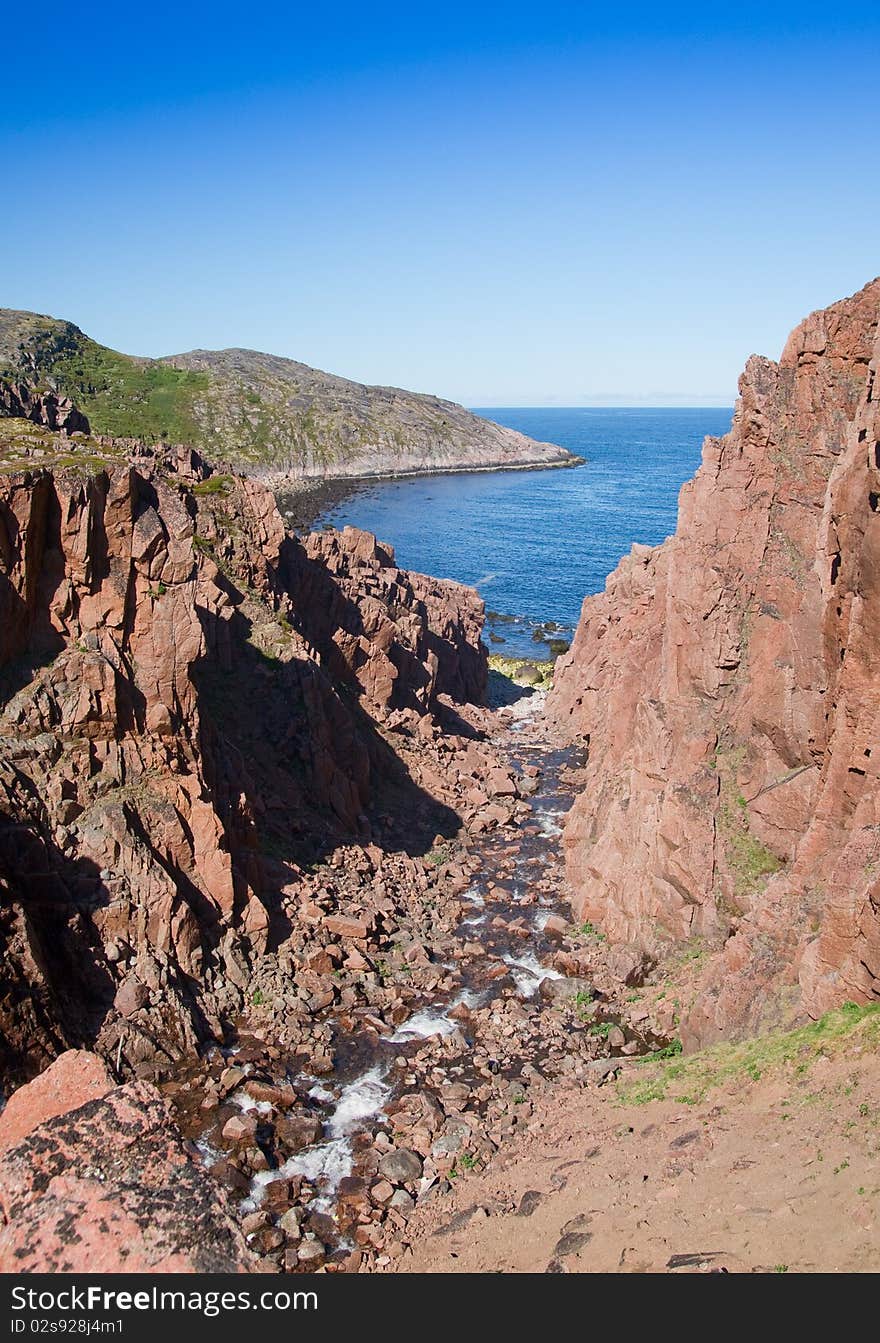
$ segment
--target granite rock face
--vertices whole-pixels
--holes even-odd
[[[104,439],[90,444],[85,467],[51,457],[58,444],[36,446],[32,434],[0,480],[0,930],[4,968],[0,989],[0,1066],[15,1082],[33,1073],[66,1047],[85,1044],[135,1070],[155,1059],[181,1057],[222,1032],[243,1006],[252,969],[298,921],[297,886],[316,855],[370,836],[367,810],[386,777],[399,774],[398,802],[416,808],[426,795],[399,764],[379,728],[393,709],[429,726],[440,696],[479,696],[485,681],[481,602],[475,592],[402,572],[372,536],[353,531],[299,541],[286,532],[271,493],[252,479],[214,472],[192,450],[146,450]]]
[[[46,1116],[36,1113],[34,1123],[4,1155],[0,1167],[0,1270],[7,1273],[53,1272],[124,1273],[246,1272],[255,1266],[222,1189],[189,1157],[166,1103],[155,1087],[143,1081],[116,1088],[108,1087],[83,1103],[83,1087],[76,1077],[86,1059],[93,1075],[103,1067],[95,1056],[62,1054],[48,1072],[15,1094],[23,1110],[32,1099],[40,1110],[47,1078],[71,1084],[67,1106]]]
[[[65,1114],[90,1101],[100,1099],[113,1089],[115,1084],[104,1061],[94,1054],[84,1050],[68,1050],[59,1056],[47,1069],[31,1082],[17,1090],[8,1100],[0,1116],[0,1154],[18,1144],[39,1125],[59,1115]]]
[[[565,828],[567,863],[580,914],[596,921],[610,937],[662,952],[685,940],[712,953],[681,1025],[686,1044],[702,1043],[803,1014],[815,1015],[847,999],[866,1001],[880,996],[880,688],[875,647],[880,637],[880,280],[858,294],[806,319],[791,336],[778,363],[753,356],[743,373],[732,430],[723,440],[706,439],[700,471],[681,491],[677,534],[657,549],[635,547],[607,580],[605,593],[586,600],[572,650],[559,661],[550,710],[572,732],[589,740],[589,763],[582,792]]]
[[[89,421],[74,404],[70,398],[50,391],[41,393],[25,382],[15,383],[0,379],[0,416],[22,418],[52,430],[58,430],[67,433],[90,433]]]
[[[417,707],[426,710],[440,693],[462,702],[482,702],[487,684],[487,657],[481,639],[485,608],[473,591],[453,582],[401,570],[395,566],[393,551],[370,534],[347,526],[343,531],[312,533],[305,541],[295,567],[294,587],[303,597],[300,624],[306,638],[320,653],[323,664],[342,679],[354,679],[376,711]]]

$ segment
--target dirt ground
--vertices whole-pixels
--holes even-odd
[[[412,1247],[395,1267],[402,1272],[754,1272],[877,1271],[880,1267],[880,1061],[875,1018],[864,1020],[842,1040],[826,1045],[811,1038],[787,1060],[762,1070],[751,1060],[742,1067],[718,1068],[701,1099],[646,1099],[645,1072],[628,1065],[618,1082],[579,1090],[558,1088],[524,1134],[481,1171],[462,1171],[451,1194],[419,1208],[407,1228]],[[684,1094],[680,1083],[666,1091]]]

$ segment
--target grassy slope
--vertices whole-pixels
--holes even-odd
[[[657,1057],[639,1064],[636,1078],[630,1071],[618,1087],[619,1099],[626,1104],[642,1104],[659,1100],[671,1100],[694,1105],[713,1089],[731,1082],[745,1085],[757,1081],[766,1074],[789,1068],[799,1075],[807,1072],[818,1057],[831,1055],[856,1043],[874,1053],[880,1045],[880,1003],[864,1006],[848,1003],[815,1021],[793,1030],[773,1032],[737,1043],[724,1043],[668,1062]]]
[[[199,430],[193,411],[194,397],[209,387],[208,374],[176,369],[154,361],[132,359],[98,344],[70,324],[30,314],[5,312],[0,317],[0,376],[25,376],[41,387],[51,385],[74,401],[88,417],[93,431],[111,436],[198,442]]]
[[[443,469],[448,463],[493,465],[564,459],[566,454],[485,421],[463,408],[438,399],[393,388],[366,387],[289,360],[244,350],[198,351],[161,360],[133,358],[98,344],[72,324],[29,313],[0,309],[0,377],[21,378],[69,396],[87,415],[94,432],[115,436],[188,443],[235,462],[318,474],[330,466],[340,475],[351,460],[355,474],[394,470],[397,458],[408,467]]]
[[[72,439],[63,433],[55,433],[22,419],[0,418],[0,474],[10,474],[37,469],[77,469],[87,476],[127,460],[121,445],[113,446],[98,442],[90,436],[78,436]]]
[[[868,1007],[846,1006],[805,1027],[716,1047],[685,1058],[639,1063],[622,1060],[623,1077],[617,1087],[557,1083],[529,1094],[535,1111],[506,1146],[503,1160],[489,1159],[483,1168],[462,1172],[448,1197],[420,1206],[408,1221],[405,1233],[414,1250],[398,1263],[409,1272],[767,1273],[876,1271],[880,1265],[877,1230],[880,1225],[880,1054],[880,1003]]]
[[[82,408],[95,431],[115,436],[165,440],[171,442],[193,442],[202,437],[192,408],[195,396],[209,387],[207,374],[175,369],[158,363],[133,361],[84,337],[79,347],[53,364],[52,375],[58,386]]]

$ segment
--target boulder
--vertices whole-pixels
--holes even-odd
[[[252,1271],[255,1266],[222,1189],[188,1156],[165,1100],[151,1083],[137,1082],[113,1090],[74,1109],[47,1119],[5,1153],[0,1169],[0,1271],[11,1273],[220,1273]]]
[[[222,1136],[228,1141],[239,1144],[252,1142],[256,1135],[259,1123],[257,1116],[253,1113],[243,1113],[229,1118],[224,1125],[222,1131]]]
[[[402,1184],[415,1181],[421,1177],[423,1166],[422,1159],[416,1152],[401,1148],[395,1148],[384,1156],[379,1163],[379,1173],[394,1184]]]
[[[127,978],[120,986],[114,998],[114,1005],[117,1011],[124,1017],[129,1017],[150,1003],[150,992],[146,985],[132,975]]]
[[[339,915],[334,915],[324,918],[323,923],[328,932],[345,939],[363,940],[367,938],[370,926],[366,919]]]
[[[540,988],[541,997],[545,1000],[558,1003],[572,1000],[582,994],[588,999],[592,999],[595,991],[592,982],[582,977],[573,976],[558,978],[546,978],[541,981]]]
[[[52,1118],[76,1109],[87,1102],[100,1099],[114,1088],[115,1083],[104,1061],[96,1054],[83,1050],[68,1050],[59,1056],[44,1072],[12,1094],[0,1116],[0,1153],[17,1144],[37,1127]]]
[[[275,1124],[275,1132],[278,1139],[292,1152],[296,1152],[317,1142],[322,1134],[322,1122],[314,1115],[300,1114],[286,1114],[278,1119]]]

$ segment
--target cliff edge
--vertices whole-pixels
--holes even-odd
[[[701,469],[681,490],[677,533],[656,549],[635,546],[607,581],[605,593],[586,599],[572,649],[558,664],[550,711],[571,732],[589,739],[589,760],[583,788],[565,828],[566,860],[579,911],[615,939],[634,941],[661,957],[686,945],[698,969],[690,1002],[681,1004],[681,1038],[690,1046],[823,1011],[846,1000],[865,1002],[880,997],[880,687],[875,652],[880,634],[880,352],[880,279],[857,294],[809,317],[791,334],[779,363],[753,356],[745,368],[731,432],[705,442]]]
[[[383,864],[410,881],[436,836],[452,835],[462,823],[455,806],[472,772],[491,766],[469,738],[450,735],[435,743],[435,720],[455,703],[481,701],[487,681],[482,602],[473,590],[398,569],[392,550],[355,528],[298,539],[286,532],[272,495],[255,480],[212,468],[191,450],[153,450],[136,443],[50,429],[21,416],[0,420],[0,943],[0,1076],[15,1084],[70,1045],[91,1045],[129,1071],[192,1052],[196,1044],[219,1039],[248,1003],[277,1000],[285,1031],[311,1038],[314,1002],[332,1002],[344,986],[302,968],[311,925],[353,908],[343,877],[359,890],[364,874]],[[462,761],[462,784],[439,768],[442,759]]]

